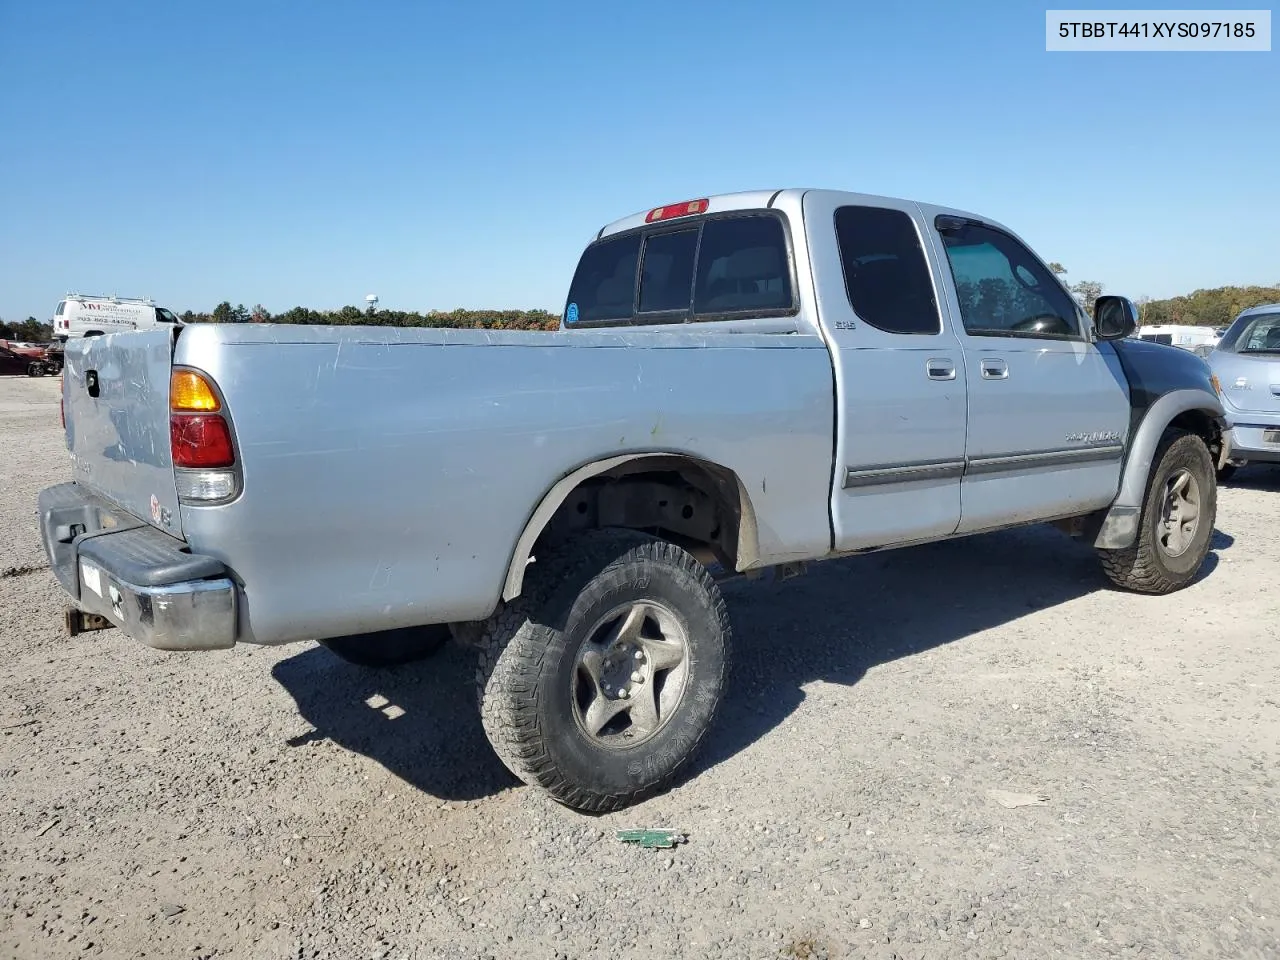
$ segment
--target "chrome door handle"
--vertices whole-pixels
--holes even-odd
[[[992,379],[996,380],[1008,378],[1008,369],[1007,364],[1004,360],[998,359],[983,359],[980,363],[981,376],[985,379]]]
[[[956,369],[954,364],[951,360],[943,358],[934,358],[928,360],[926,365],[928,377],[935,380],[947,381],[956,379]]]

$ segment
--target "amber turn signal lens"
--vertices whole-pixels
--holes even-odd
[[[174,370],[171,376],[170,401],[170,410],[178,412],[216,412],[221,408],[217,396],[209,382],[198,372],[187,370]]]

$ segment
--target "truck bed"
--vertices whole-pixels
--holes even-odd
[[[224,561],[241,590],[239,640],[278,644],[430,622],[478,619],[497,603],[515,543],[538,502],[559,479],[601,456],[655,452],[688,454],[733,470],[748,489],[757,518],[761,563],[821,555],[829,549],[834,412],[831,364],[821,338],[802,334],[705,333],[696,329],[559,333],[271,325],[190,325],[177,333],[172,362],[205,371],[218,383],[234,423],[244,490],[232,503],[216,506],[177,505],[167,448],[167,385],[161,361],[174,333],[168,330],[107,336],[68,350],[68,432],[74,439],[78,482],[157,527],[150,497],[175,510],[165,532],[185,540],[193,553]],[[101,396],[88,398],[83,377],[91,362],[99,372]]]

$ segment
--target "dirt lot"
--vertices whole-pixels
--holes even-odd
[[[736,633],[737,671],[731,697],[701,760],[675,791],[619,815],[583,817],[513,782],[487,748],[470,695],[473,664],[460,649],[394,674],[349,667],[315,644],[188,655],[151,652],[112,630],[68,640],[60,632],[61,597],[39,547],[33,510],[39,487],[68,477],[54,380],[0,379],[0,911],[0,955],[28,960],[58,957],[414,958],[549,957],[1280,957],[1280,644],[1275,587],[1280,567],[1280,472],[1249,467],[1221,495],[1218,532],[1204,578],[1176,598],[1145,598],[1110,590],[1089,551],[1043,528],[827,564],[788,584],[727,588]],[[620,845],[612,831],[629,825],[685,828],[690,843],[658,853]],[[1007,809],[989,791],[1038,795],[1046,802]]]

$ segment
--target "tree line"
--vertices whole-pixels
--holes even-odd
[[[1189,294],[1163,299],[1140,297],[1134,301],[1139,310],[1139,323],[1144,326],[1168,324],[1206,326],[1220,328],[1228,326],[1241,311],[1260,305],[1280,302],[1280,284],[1272,285],[1228,286],[1206,289],[1198,289]],[[1104,290],[1103,284],[1094,281],[1082,281],[1067,285],[1069,290],[1079,297],[1091,314],[1094,303]],[[1054,273],[1061,275],[1068,272],[1060,263],[1054,262],[1048,265]]]
[[[48,323],[41,323],[34,317],[28,317],[25,321],[11,323],[0,320],[0,339],[13,341],[41,343],[46,342],[52,338],[52,325]]]
[[[424,313],[407,311],[363,309],[348,305],[336,310],[317,310],[299,306],[275,315],[260,305],[249,308],[224,301],[208,312],[185,311],[178,316],[185,323],[267,323],[451,328],[460,329],[555,330],[559,325],[560,317],[545,310],[470,310],[461,308],[450,311],[431,310]],[[53,334],[52,325],[30,317],[23,321],[10,323],[0,320],[0,339],[41,343],[51,341]]]
[[[480,310],[456,309],[452,311],[431,310],[425,313],[393,310],[365,309],[350,305],[334,310],[318,310],[298,306],[275,315],[259,304],[247,309],[242,303],[233,307],[228,301],[222,301],[209,313],[198,313],[188,310],[179,316],[186,323],[265,323],[456,328],[469,329],[552,330],[559,326],[559,317],[545,310]]]
[[[1265,304],[1280,303],[1280,284],[1272,286],[1233,286],[1197,290],[1190,294],[1162,300],[1142,298],[1135,302],[1139,309],[1140,321],[1143,325],[1168,324],[1183,324],[1200,326],[1225,327],[1244,309]]]

